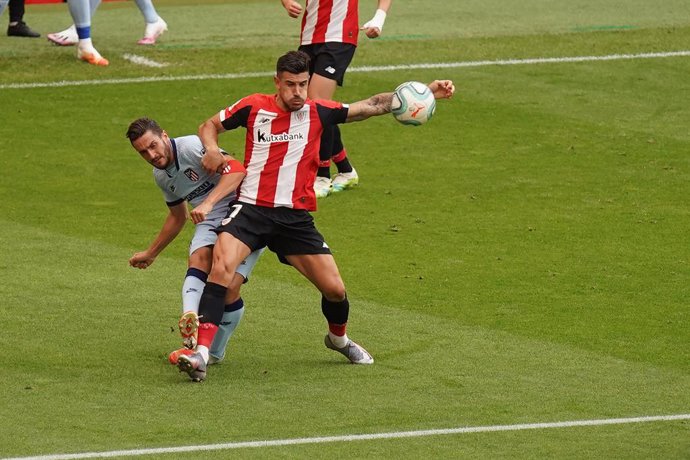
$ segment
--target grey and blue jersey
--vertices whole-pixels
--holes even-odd
[[[203,146],[198,136],[194,135],[170,138],[173,155],[173,162],[164,170],[154,168],[153,172],[155,181],[162,191],[166,202],[168,206],[174,206],[186,201],[195,207],[202,203],[208,194],[218,183],[221,177],[218,173],[210,174],[202,167]],[[204,221],[196,224],[194,235],[190,243],[189,251],[190,255],[199,248],[214,245],[218,235],[213,231],[227,214],[230,204],[235,198],[236,194],[232,193],[217,202],[207,215]]]
[[[205,198],[208,193],[216,186],[220,179],[220,174],[210,174],[202,167],[202,159],[204,152],[203,145],[197,135],[170,138],[172,146],[173,160],[169,166],[164,170],[154,168],[153,172],[156,183],[161,189],[168,206],[174,206],[186,200],[193,207],[198,206]],[[227,210],[229,202],[234,199],[234,193],[218,202],[214,208],[222,206]]]

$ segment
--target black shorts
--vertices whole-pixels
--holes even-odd
[[[326,78],[336,81],[339,86],[343,86],[344,75],[346,70],[353,58],[356,49],[355,45],[347,43],[331,42],[325,43],[306,45],[301,45],[298,50],[303,51],[309,55],[311,59],[310,66],[310,75],[317,74]]]
[[[323,237],[315,227],[313,218],[308,211],[282,207],[272,208],[237,202],[232,205],[228,216],[215,231],[218,233],[225,232],[229,233],[244,243],[253,251],[266,246],[278,255],[281,262],[286,263],[285,256],[291,255],[332,254]]]

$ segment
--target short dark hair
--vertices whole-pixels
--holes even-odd
[[[298,74],[310,71],[310,58],[308,54],[302,51],[289,51],[278,59],[276,67],[276,74],[278,75],[282,72],[288,72],[294,74]]]
[[[142,136],[148,131],[150,131],[157,136],[161,136],[164,130],[159,126],[157,122],[151,119],[143,117],[132,122],[129,126],[127,131],[126,136],[131,142],[133,142]]]

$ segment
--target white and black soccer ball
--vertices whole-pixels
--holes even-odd
[[[433,94],[427,85],[416,81],[408,81],[398,86],[395,90],[391,107],[391,111],[396,120],[402,124],[415,126],[423,124],[430,120],[435,112],[436,102]]]

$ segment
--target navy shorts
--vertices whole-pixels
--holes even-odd
[[[267,247],[278,255],[281,262],[287,263],[284,256],[295,255],[332,254],[323,237],[316,228],[312,216],[308,211],[282,207],[272,208],[237,202],[230,207],[230,212],[228,216],[215,231],[218,233],[225,232],[229,233],[244,243],[253,251],[261,248]]]
[[[308,54],[311,58],[310,65],[310,75],[317,74],[331,80],[335,80],[339,86],[343,86],[344,75],[346,70],[353,58],[357,46],[347,43],[329,42],[324,43],[305,45],[300,45],[299,50]]]

